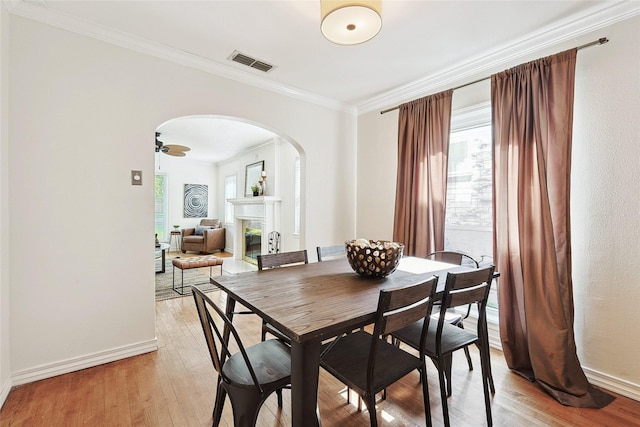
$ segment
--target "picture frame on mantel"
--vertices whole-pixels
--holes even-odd
[[[250,198],[253,194],[252,188],[251,190],[252,185],[257,184],[261,177],[264,170],[264,160],[247,165],[245,171],[245,196]]]

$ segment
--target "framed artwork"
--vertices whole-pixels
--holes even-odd
[[[249,197],[253,195],[253,191],[251,190],[251,186],[258,183],[258,182],[261,177],[264,170],[264,161],[259,161],[254,163],[253,163],[246,166],[245,177],[245,196]]]
[[[208,215],[208,186],[199,184],[184,184],[184,218],[206,218]]]

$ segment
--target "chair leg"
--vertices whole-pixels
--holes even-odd
[[[368,412],[369,410],[370,422],[370,426],[373,427],[377,427],[377,418],[375,402],[375,394],[370,394],[364,399]]]
[[[483,387],[485,406],[486,415],[488,427],[492,427],[492,419],[491,406],[489,394],[489,382],[490,369],[488,365],[489,362],[487,358],[487,354],[485,352],[485,357],[481,356],[481,364]],[[481,354],[484,351],[480,348]]]
[[[473,370],[473,366],[469,351],[468,346],[463,348],[468,364],[470,372],[471,371]],[[459,328],[464,329],[464,326],[463,322],[459,322],[457,325]]]
[[[425,415],[426,424],[428,427],[432,426],[431,414],[430,409],[430,401],[429,397],[427,377],[426,370],[426,364],[423,363],[422,369],[420,371],[423,395]]]
[[[442,370],[444,373],[447,387],[446,388],[447,392],[447,396],[451,396],[452,392],[451,380],[452,360],[452,354],[450,353],[446,355],[443,355],[440,359],[432,358],[431,359],[438,371]]]
[[[490,358],[490,352],[488,348],[487,347],[486,354],[486,358],[487,372],[489,385],[491,392],[491,393],[495,394],[495,388],[492,374]]]
[[[452,393],[452,379],[451,381],[452,373],[452,353],[448,353],[450,354],[443,355],[441,359],[442,367],[445,374],[446,382],[446,386],[447,396],[451,397]]]
[[[486,323],[482,329],[483,333],[483,340],[484,344],[481,346],[479,342],[476,344],[479,350],[482,362],[482,357],[484,357],[486,361],[486,367],[487,369],[489,386],[492,393],[495,393],[495,389],[491,366],[490,357],[490,350],[488,340],[488,329]]]
[[[440,388],[441,402],[443,414],[443,418],[445,427],[449,427],[450,426],[448,410],[447,399],[448,395],[447,394],[447,389],[445,381],[445,374],[443,366],[438,367],[439,383]]]
[[[277,389],[279,390],[276,390],[278,406],[279,407],[281,408],[283,406],[282,389]]]
[[[255,427],[258,414],[264,400],[263,396],[258,392],[253,389],[249,389],[235,388],[228,390],[231,401],[235,427]]]
[[[227,394],[226,390],[223,386],[221,381],[219,379],[217,390],[215,402],[212,416],[213,420],[213,427],[217,427],[219,426],[222,415],[224,404],[225,399]]]
[[[495,388],[492,373],[490,358],[490,352],[488,340],[488,330],[485,324],[484,333],[484,337],[485,342],[483,346],[485,356],[488,379],[491,392],[495,394]]]
[[[468,346],[463,348],[468,364],[470,372],[471,371],[473,370],[473,366],[469,351]]]

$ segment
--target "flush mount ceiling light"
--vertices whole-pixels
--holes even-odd
[[[342,45],[353,45],[365,42],[377,35],[380,30],[382,25],[381,12],[381,1],[339,1],[321,0],[321,30],[323,35],[329,40],[334,43]]]

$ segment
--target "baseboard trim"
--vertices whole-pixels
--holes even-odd
[[[590,384],[624,396],[640,402],[640,385],[621,379],[612,376],[583,366],[583,370]],[[490,347],[502,351],[499,327],[498,323],[489,320],[487,323]],[[477,318],[471,316],[464,322],[469,324],[468,328],[475,331]]]
[[[614,377],[592,369],[583,366],[583,370],[587,378],[591,384],[632,399],[636,401],[640,401],[640,385],[632,383],[628,381]]]
[[[7,379],[0,390],[0,408],[2,408],[7,398],[12,386],[11,379],[12,378],[7,378]]]
[[[157,338],[154,339],[87,355],[70,359],[39,366],[12,373],[10,382],[12,386],[24,384],[88,368],[154,351],[158,350]]]

